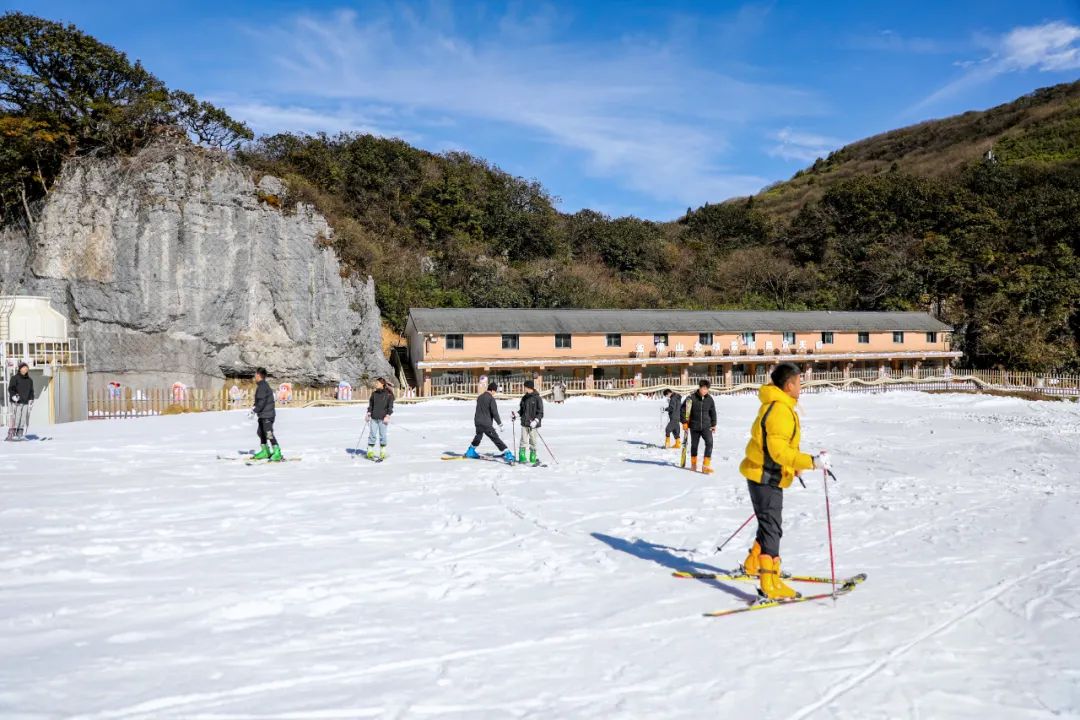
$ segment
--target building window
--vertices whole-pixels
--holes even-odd
[[[568,349],[572,347],[571,338],[571,334],[555,334],[555,349]]]
[[[446,334],[445,338],[446,350],[462,350],[464,343],[462,334]]]
[[[519,350],[519,335],[515,334],[502,334],[502,350]]]
[[[698,342],[703,346],[711,346],[713,343],[713,333],[699,333],[699,337]]]
[[[793,346],[796,342],[796,332],[783,332],[783,342]]]
[[[893,343],[900,344],[904,343],[904,332],[893,332]]]
[[[822,344],[834,344],[834,332],[821,332],[821,340]]]
[[[870,340],[869,333],[867,332],[858,332],[858,344],[869,344]]]
[[[617,348],[621,347],[621,334],[606,334],[606,346],[610,348]]]
[[[751,332],[745,332],[741,334],[743,344],[749,345],[755,342],[755,333]]]
[[[938,336],[937,332],[926,332],[926,341],[929,343],[938,343]]]
[[[661,344],[668,345],[668,334],[654,334],[653,342],[655,346]]]

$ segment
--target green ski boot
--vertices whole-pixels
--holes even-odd
[[[518,462],[525,463],[527,458],[526,454],[526,450],[523,446],[519,449]]]
[[[374,460],[376,456],[376,451],[374,445],[369,445],[366,454],[366,458],[370,460]]]
[[[384,461],[387,457],[387,450],[386,446],[382,446],[380,450],[379,459]]]
[[[273,447],[273,450],[269,458],[269,462],[279,462],[283,461],[282,452],[280,446],[275,444]]]
[[[270,458],[270,453],[269,446],[264,444],[259,451],[252,456],[251,460],[265,460]]]
[[[535,450],[530,451],[529,463],[533,465],[539,464],[538,456]]]

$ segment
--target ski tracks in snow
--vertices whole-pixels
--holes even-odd
[[[801,708],[789,716],[789,720],[801,720],[828,706],[846,693],[858,687],[878,673],[892,662],[923,642],[949,629],[973,615],[979,610],[1016,586],[1048,570],[1065,564],[1077,558],[1077,554],[1072,554],[1042,563],[1029,572],[998,584],[985,592],[980,599],[907,642],[896,646],[862,670],[831,686],[820,699]]]

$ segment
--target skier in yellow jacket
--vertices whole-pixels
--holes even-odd
[[[792,598],[800,595],[782,581],[779,548],[782,531],[783,489],[789,487],[797,475],[806,470],[828,467],[828,455],[823,450],[817,457],[800,452],[800,425],[795,406],[801,391],[801,373],[796,366],[786,363],[776,367],[771,374],[771,383],[761,387],[759,391],[761,406],[751,430],[751,438],[747,445],[744,459],[740,465],[740,473],[747,479],[750,496],[758,523],[757,538],[743,565],[745,573],[760,576],[760,593],[769,598]]]

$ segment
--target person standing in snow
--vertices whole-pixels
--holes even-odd
[[[528,462],[534,465],[538,464],[538,429],[541,425],[544,412],[542,398],[535,388],[535,384],[532,380],[524,381],[525,393],[520,402],[518,413],[521,423],[522,430],[519,449],[518,462],[523,463]],[[527,445],[529,449],[528,461],[526,455]]]
[[[497,403],[493,395],[499,387],[494,381],[487,385],[487,390],[478,396],[474,416],[475,436],[464,456],[471,458],[480,458],[477,449],[485,435],[492,441],[503,455],[503,459],[510,463],[514,463],[514,456],[495,430],[495,425],[502,429],[502,422],[498,412]]]
[[[282,453],[273,429],[276,413],[275,397],[274,392],[266,380],[267,370],[261,367],[256,369],[255,378],[257,383],[252,411],[258,421],[258,435],[261,447],[259,451],[253,455],[253,460],[266,460],[278,462],[283,460]]]
[[[680,429],[681,424],[680,417],[680,413],[682,406],[682,399],[680,395],[670,389],[665,389],[662,394],[666,399],[666,403],[662,411],[668,414],[668,423],[665,430],[664,443],[664,448],[673,447],[680,450],[681,446]]]
[[[706,474],[712,474],[711,459],[713,444],[713,435],[716,429],[717,421],[717,415],[714,401],[710,393],[710,382],[704,379],[699,382],[698,391],[688,396],[682,406],[682,415],[684,419],[684,429],[689,429],[691,441],[691,471],[697,471],[697,456],[700,441],[704,440],[704,457],[701,471]]]
[[[771,373],[771,383],[759,388],[760,408],[751,430],[751,435],[739,471],[746,479],[758,526],[756,539],[743,565],[745,573],[760,576],[760,593],[767,598],[792,598],[800,595],[782,581],[779,548],[782,531],[783,492],[803,470],[829,468],[828,454],[824,451],[815,456],[802,453],[799,448],[801,431],[796,406],[801,390],[801,372],[794,364],[786,363],[777,366]]]
[[[16,374],[11,377],[8,387],[8,399],[12,410],[11,421],[6,440],[22,440],[29,423],[31,409],[35,398],[33,381],[29,374],[29,365],[23,361],[18,367]]]
[[[373,461],[376,457],[375,444],[377,435],[380,447],[379,459],[385,459],[387,455],[387,441],[388,427],[394,407],[394,393],[389,389],[385,380],[379,377],[375,381],[375,388],[369,400],[367,414],[365,420],[369,423],[367,457]]]

